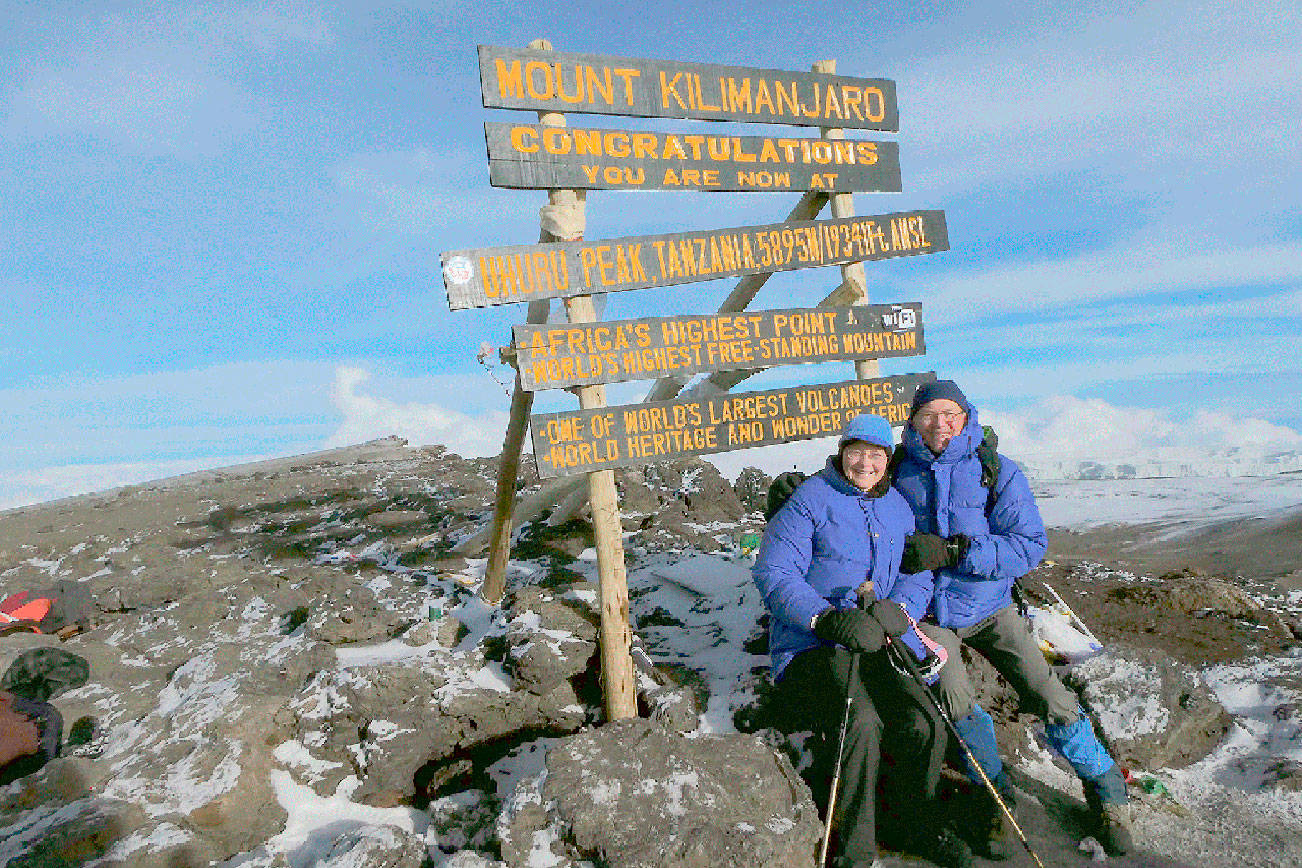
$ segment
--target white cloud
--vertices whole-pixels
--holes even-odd
[[[934,278],[917,286],[927,289],[926,301],[934,315],[929,320],[956,324],[990,314],[1037,311],[1067,307],[1079,307],[1087,303],[1136,297],[1159,292],[1179,292],[1230,286],[1282,285],[1291,289],[1302,283],[1302,242],[1240,246],[1213,252],[1188,250],[1185,245],[1168,244],[1137,247],[1130,244],[1076,255],[1009,264]],[[1284,308],[1274,313],[1298,312],[1296,293],[1284,298]],[[1160,314],[1162,308],[1154,305],[1154,313]]]
[[[112,15],[94,19],[61,22],[62,33],[73,38],[50,46],[48,55],[32,53],[32,65],[25,75],[16,72],[17,83],[6,108],[3,129],[14,139],[61,135],[91,135],[144,154],[216,154],[231,138],[259,127],[264,110],[257,97],[243,89],[238,74],[255,58],[286,50],[329,48],[334,42],[334,27],[316,8],[296,1],[253,5],[163,6],[153,15]]]
[[[1072,471],[1083,462],[1186,469],[1182,475],[1234,475],[1268,472],[1270,455],[1292,452],[1293,458],[1278,469],[1302,469],[1302,433],[1264,420],[1204,410],[1182,417],[1168,411],[1119,406],[1095,398],[1087,399],[1058,395],[1016,412],[984,411],[981,419],[999,432],[1000,450],[1047,472]]]
[[[1245,156],[1257,170],[1247,182],[1258,194],[1276,191],[1281,171],[1297,176],[1292,120],[1302,109],[1302,92],[1293,84],[1302,73],[1302,53],[1297,48],[1302,16],[1296,3],[1267,0],[1225,7],[1223,3],[1159,0],[1137,4],[1044,8],[1002,29],[997,40],[986,34],[950,44],[944,53],[919,58],[914,72],[899,77],[917,144],[910,152],[922,168],[913,174],[914,190],[967,192],[1025,183],[1066,172],[1076,173],[1087,195],[1091,186],[1115,184],[1166,194],[1165,182],[1178,173],[1203,195],[1230,179],[1239,179],[1224,192],[1232,195],[1241,183]]]
[[[981,423],[994,427],[999,437],[999,451],[1044,472],[1076,471],[1081,463],[1124,464],[1174,469],[1184,475],[1217,475],[1270,472],[1269,456],[1283,452],[1294,456],[1277,469],[1302,469],[1302,432],[1266,421],[1203,410],[1184,417],[1169,411],[1120,406],[1102,400],[1056,395],[1014,412],[981,408]],[[731,479],[745,466],[756,466],[771,475],[794,468],[808,473],[822,468],[825,457],[835,451],[835,438],[822,438],[705,457]]]
[[[404,437],[413,445],[443,444],[451,451],[467,457],[491,456],[500,453],[507,425],[508,413],[489,410],[475,416],[435,403],[399,402],[365,393],[361,388],[370,378],[370,372],[359,367],[339,366],[331,393],[332,404],[345,417],[327,442],[327,446],[343,446],[392,435]]]
[[[168,461],[149,461],[130,463],[76,464],[41,468],[6,473],[0,489],[0,510],[40,503],[72,496],[105,491],[123,486],[161,479],[199,470],[256,460],[263,456],[251,456],[241,459],[208,457]]]

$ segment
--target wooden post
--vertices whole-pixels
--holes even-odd
[[[497,471],[493,519],[490,533],[488,558],[481,593],[488,603],[496,605],[501,601],[505,588],[505,574],[509,559],[513,512],[520,459],[533,401],[533,393],[522,388],[517,372],[511,403],[509,420]],[[537,323],[546,322],[550,302],[530,302],[527,322]],[[535,306],[541,309],[541,317],[535,318]]]
[[[500,456],[496,483],[493,522],[488,536],[489,550],[481,594],[489,604],[498,604],[504,595],[506,570],[509,559],[519,462],[533,400],[533,393],[522,389],[517,375],[505,440]],[[548,190],[549,206],[572,209],[568,228],[577,235],[562,236],[553,231],[555,222],[549,224],[545,208],[538,241],[543,243],[561,240],[575,240],[583,234],[585,223],[584,198],[573,190]],[[550,300],[529,303],[527,323],[541,323],[546,321],[550,310]],[[548,112],[538,112],[539,123],[549,126],[566,126],[565,115]],[[553,48],[548,40],[538,39],[528,44],[531,49],[549,51]]]
[[[857,296],[852,304],[865,304],[869,301],[866,285],[866,274],[862,261],[840,265],[843,281],[842,285]],[[852,192],[830,194],[830,207],[833,217],[844,218],[855,216],[855,211]],[[860,379],[872,379],[880,376],[880,365],[875,358],[855,361],[856,376]],[[812,71],[817,73],[836,74],[836,59],[828,59],[813,64]],[[835,128],[823,128],[820,132],[821,138],[828,140],[844,140],[844,130]]]
[[[600,638],[601,672],[607,720],[637,717],[635,678],[630,649],[632,637],[629,621],[628,591],[622,539],[622,528],[613,469],[586,473],[598,564],[600,597]],[[593,322],[596,318],[593,303],[589,295],[564,299],[570,322]],[[577,387],[580,406],[584,409],[606,407],[605,385]]]

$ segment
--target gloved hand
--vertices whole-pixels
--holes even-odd
[[[965,535],[955,535],[947,539],[934,534],[914,533],[906,538],[900,566],[901,573],[913,573],[955,566],[962,560],[968,550],[969,540]]]
[[[771,483],[767,493],[764,515],[766,521],[770,520],[786,502],[795,491],[806,479],[806,475],[797,471],[788,471],[780,474]]]
[[[873,602],[868,611],[879,623],[887,636],[898,637],[905,633],[911,626],[907,615],[902,606],[893,600],[887,599],[881,599]]]
[[[942,669],[946,661],[942,659],[929,648],[926,657],[918,666],[921,675],[924,683],[928,686],[932,686],[939,680]]]
[[[854,651],[867,652],[874,652],[882,648],[885,642],[885,634],[881,625],[868,611],[857,609],[829,609],[817,618],[813,626],[813,631],[820,639],[842,645]]]

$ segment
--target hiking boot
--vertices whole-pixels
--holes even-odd
[[[1133,839],[1130,829],[1131,813],[1130,804],[1103,803],[1096,821],[1096,838],[1110,857],[1123,855],[1133,849]]]
[[[1015,851],[1013,840],[1014,836],[1007,817],[993,798],[987,797],[987,803],[984,823],[977,829],[974,850],[984,858],[997,861],[1003,861],[1012,858]],[[1012,798],[1001,793],[1001,797],[1010,811],[1015,811],[1015,803]]]
[[[1131,812],[1127,796],[1125,779],[1120,767],[1115,764],[1095,780],[1083,780],[1086,801],[1090,810],[1096,838],[1110,856],[1123,855],[1134,847],[1130,828]]]
[[[970,868],[975,863],[972,849],[949,826],[942,826],[930,832],[926,832],[913,836],[906,851],[945,868]]]

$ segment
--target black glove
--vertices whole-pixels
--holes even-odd
[[[873,602],[868,611],[878,622],[888,636],[895,637],[903,635],[911,626],[905,610],[897,602],[887,599],[881,599]]]
[[[885,642],[885,634],[881,624],[867,611],[859,609],[830,609],[818,617],[813,626],[813,631],[820,639],[842,645],[854,651],[867,652],[874,652],[882,648]]]
[[[956,566],[966,554],[969,546],[969,538],[963,535],[956,535],[947,539],[934,534],[914,533],[906,538],[900,566],[901,573],[912,573]]]
[[[976,449],[976,454],[981,467],[981,484],[990,489],[996,484],[1000,469],[1000,458],[997,451],[998,439],[996,432],[990,426],[983,426],[983,439]]]
[[[766,521],[770,520],[780,509],[795,491],[806,479],[806,475],[797,471],[788,471],[780,474],[773,480],[768,489],[764,514]]]
[[[901,573],[914,573],[930,570],[934,570],[948,564],[948,558],[946,540],[938,535],[923,533],[913,533],[906,538],[900,565]]]

